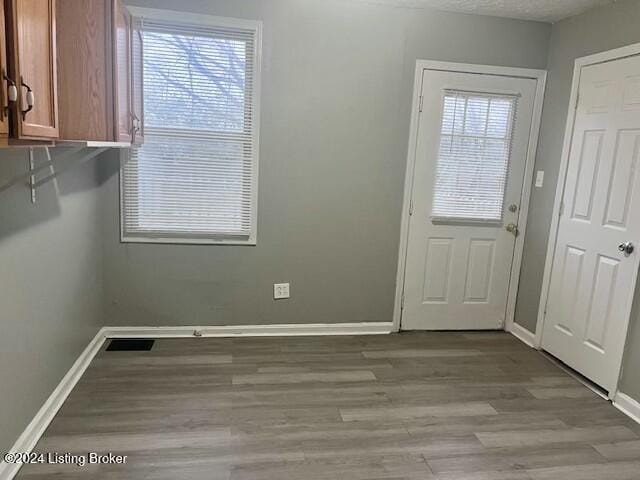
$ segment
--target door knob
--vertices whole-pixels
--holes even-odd
[[[627,241],[629,242],[624,242],[619,244],[618,247],[619,252],[623,252],[625,256],[628,256],[633,253],[634,249],[634,245],[631,242]]]
[[[517,237],[519,233],[519,231],[516,224],[512,223],[509,223],[505,228],[507,232],[511,233],[515,236]]]

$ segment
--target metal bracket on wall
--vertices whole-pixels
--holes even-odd
[[[36,180],[35,173],[33,173],[35,166],[34,157],[34,153],[33,148],[30,147],[28,153],[28,171],[32,173],[29,177],[30,197],[31,203],[36,204],[36,190],[34,185]],[[51,159],[47,148],[47,155],[50,161]]]
[[[60,168],[56,170],[52,168],[52,173],[41,179],[37,181],[33,184],[34,188],[40,187],[49,181],[63,173],[99,155],[108,149],[106,146],[101,148],[96,148],[81,157],[74,162],[70,164]],[[47,148],[47,155],[49,159],[47,163],[52,161],[49,153],[49,149]]]
[[[33,147],[28,148],[28,170],[25,172],[16,176],[6,183],[0,186],[0,194],[15,185],[27,181],[27,186],[30,190],[31,200],[32,204],[36,202],[36,189],[65,172],[99,155],[109,149],[106,147],[94,148],[77,158],[72,162],[57,169],[53,167],[61,161],[72,158],[82,151],[85,147],[79,147],[73,148],[52,158],[49,147],[37,147],[44,149],[47,160],[37,165],[35,163],[35,152]],[[51,173],[40,179],[37,179],[37,173],[49,167]]]

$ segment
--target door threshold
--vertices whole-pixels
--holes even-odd
[[[606,400],[609,401],[609,392],[601,387],[560,360],[544,350],[540,350],[540,353],[547,359],[573,378],[589,389],[597,395]]]

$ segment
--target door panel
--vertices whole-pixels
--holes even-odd
[[[610,180],[610,186],[607,199],[607,206],[604,219],[604,225],[615,228],[626,229],[628,224],[629,211],[632,191],[635,179],[638,156],[637,151],[640,144],[640,130],[625,130],[618,133],[618,137],[616,141],[615,155]]]
[[[640,243],[640,217],[631,214],[640,207],[640,180],[635,170],[640,154],[640,109],[635,107],[638,99],[636,78],[640,77],[640,56],[584,67],[580,74],[579,97],[571,143],[580,147],[571,148],[561,211],[542,341],[545,349],[608,391],[615,387],[638,270],[638,256],[635,252],[628,256],[617,247],[624,242]]]
[[[440,303],[448,301],[450,275],[453,250],[453,238],[432,238],[427,241],[427,249],[425,266],[424,271],[424,282],[423,303],[436,302]]]
[[[584,135],[580,153],[576,188],[572,215],[574,219],[579,219],[587,221],[591,221],[591,215],[595,183],[598,173],[602,145],[603,131],[586,131]]]
[[[559,329],[564,333],[570,336],[574,335],[574,328],[573,321],[575,317],[574,312],[577,306],[579,283],[582,273],[585,251],[570,245],[566,246],[563,264],[563,271],[560,285],[558,286],[559,290],[559,295],[562,295],[566,300],[563,304],[563,321],[558,324]]]
[[[588,309],[589,313],[586,319],[586,327],[585,340],[587,344],[602,352],[605,342],[605,338],[611,315],[611,299],[613,291],[615,287],[618,273],[619,260],[602,255],[598,255],[596,261],[596,267],[594,276],[593,287],[591,294],[591,302]]]
[[[494,250],[496,241],[492,239],[488,240],[476,239],[471,239],[469,246],[468,261],[466,272],[464,303],[489,303],[489,295],[495,262],[494,261]]]
[[[517,225],[536,85],[536,80],[509,77],[428,70],[424,70],[422,81],[423,108],[419,120],[406,267],[403,311],[401,325],[403,329],[499,329],[504,322],[510,275],[516,236],[504,229],[509,224]]]
[[[143,93],[143,35],[141,27],[138,21],[132,21],[132,61],[131,65],[132,69],[132,109],[134,125],[133,126],[134,132],[133,143],[138,144],[144,143],[144,116]]]
[[[9,31],[11,62],[10,75],[18,87],[18,106],[13,111],[18,138],[57,138],[58,133],[56,54],[55,13],[55,0],[12,0],[8,2],[10,8],[8,25]],[[33,100],[33,106],[29,107],[29,100]]]
[[[0,137],[4,138],[8,137],[9,131],[9,121],[8,117],[9,113],[7,109],[8,105],[8,95],[7,91],[8,85],[4,77],[8,74],[6,52],[7,52],[6,45],[5,15],[4,2],[0,0]]]
[[[131,45],[131,18],[121,0],[114,0],[114,69],[115,99],[116,141],[125,142],[131,142],[133,125],[132,108]]]

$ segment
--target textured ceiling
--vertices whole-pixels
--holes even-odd
[[[594,7],[610,3],[616,0],[364,0],[369,2],[416,8],[417,7],[430,7],[442,10],[503,17],[550,22],[554,22],[583,12]]]

